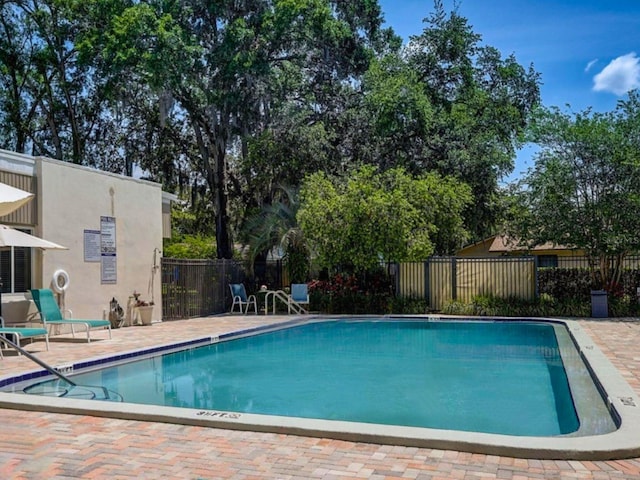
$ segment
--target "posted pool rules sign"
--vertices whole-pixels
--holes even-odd
[[[101,260],[101,284],[116,284],[117,280],[117,261],[116,238],[116,226],[115,217],[105,216],[101,216],[100,240]]]

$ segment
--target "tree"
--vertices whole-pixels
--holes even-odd
[[[128,175],[139,173],[188,199],[198,218],[194,226],[203,234],[215,232],[218,257],[231,258],[234,236],[246,219],[276,202],[278,184],[298,187],[302,178],[317,171],[339,177],[359,165],[372,164],[384,170],[400,166],[416,177],[430,171],[456,178],[472,187],[475,201],[467,204],[464,221],[474,237],[490,231],[496,215],[497,179],[511,168],[514,149],[532,106],[538,101],[537,73],[524,70],[511,56],[504,60],[495,49],[479,46],[480,38],[456,11],[447,17],[439,0],[427,28],[402,52],[400,39],[383,27],[378,1],[311,0],[218,2],[150,0],[8,0],[2,3],[0,30],[0,140],[4,147],[54,157]],[[436,252],[448,252],[453,247],[444,240],[436,240]]]
[[[243,203],[250,216],[255,211],[276,202],[281,190],[281,185],[289,185],[297,187],[305,176],[320,170],[325,170],[329,164],[329,153],[332,147],[323,123],[317,122],[307,122],[307,118],[293,113],[285,118],[272,119],[269,129],[248,140],[248,155],[240,160],[236,178],[243,183],[237,189],[243,193]]]
[[[640,123],[631,121],[638,118],[637,95],[632,93],[629,103],[621,103],[615,112],[595,113],[588,109],[582,112],[571,115],[554,108],[541,111],[531,130],[532,139],[543,149],[535,157],[535,166],[520,183],[516,198],[517,213],[510,223],[511,232],[532,246],[549,242],[583,249],[591,261],[594,286],[608,289],[618,282],[624,257],[631,252],[640,250],[640,217],[638,213],[640,206],[640,169],[637,140],[640,133]]]
[[[273,203],[264,206],[258,214],[248,219],[244,227],[244,231],[248,241],[249,249],[249,259],[252,265],[259,258],[265,258],[268,253],[278,247],[283,253],[283,259],[287,267],[290,283],[301,283],[307,281],[309,272],[309,251],[306,240],[296,220],[296,215],[299,207],[298,194],[290,188],[279,187],[280,196],[276,197]]]
[[[182,132],[174,123],[162,122],[156,97],[142,78],[113,69],[93,43],[96,31],[101,31],[112,21],[114,14],[124,8],[123,2],[97,0],[82,2],[71,0],[13,0],[3,2],[0,8],[0,146],[14,151],[42,155],[131,176],[136,164],[148,171],[153,179],[163,182],[169,190],[175,187],[179,174],[170,168],[185,142],[180,142]]]
[[[33,66],[33,58],[38,47],[34,45],[31,25],[23,22],[21,12],[12,4],[4,1],[0,8],[0,147],[18,152],[25,152],[30,138],[33,133],[33,124],[37,116],[37,109],[38,97],[32,95],[30,88],[33,84],[35,73]]]
[[[301,206],[297,216],[298,222],[321,266],[349,271],[368,271],[379,267],[382,262],[392,262],[422,260],[437,251],[439,242],[444,245],[461,245],[467,234],[462,225],[461,212],[471,200],[469,188],[457,180],[431,173],[415,178],[399,167],[378,174],[373,166],[364,166],[341,179],[330,179],[326,174],[319,172],[306,178],[301,191]]]
[[[382,169],[401,167],[417,172],[416,163],[423,158],[428,135],[434,121],[434,109],[416,70],[412,68],[398,55],[390,54],[379,61],[373,62],[364,78],[364,93],[363,109],[370,120],[369,129],[370,133],[368,143],[374,144],[375,152],[371,161],[365,157],[361,159],[375,163]]]
[[[494,208],[499,190],[499,179],[512,171],[516,148],[520,145],[531,114],[540,101],[539,76],[531,65],[527,70],[518,64],[514,55],[503,58],[497,48],[480,45],[482,37],[473,31],[467,20],[455,11],[446,14],[441,0],[434,0],[435,7],[421,35],[412,37],[405,53],[407,62],[421,83],[433,113],[423,134],[406,140],[423,142],[422,149],[412,149],[418,153],[407,168],[413,173],[434,170],[443,175],[451,175],[466,183],[473,189],[474,200],[465,213],[465,222],[474,237],[481,238],[493,232],[497,219],[497,212]]]
[[[84,159],[86,142],[92,131],[101,108],[103,98],[99,83],[91,74],[90,66],[79,61],[75,40],[82,28],[82,22],[75,16],[76,10],[73,0],[21,0],[3,2],[2,9],[3,19],[0,34],[4,78],[2,83],[8,87],[3,95],[8,101],[10,116],[7,120],[18,129],[15,147],[20,152],[30,147],[34,154],[47,156],[80,164]]]
[[[246,138],[262,130],[261,125],[269,122],[272,100],[276,94],[290,98],[311,92],[318,100],[317,105],[327,105],[326,93],[332,90],[326,86],[348,80],[368,65],[374,40],[382,22],[379,6],[367,0],[349,2],[322,0],[296,0],[284,2],[251,1],[247,2],[155,1],[134,3],[122,11],[96,40],[105,46],[103,50],[117,70],[135,69],[147,79],[153,90],[167,93],[180,106],[176,114],[186,117],[198,150],[191,164],[207,184],[214,211],[218,256],[230,259],[232,252],[229,225],[229,206],[230,190],[236,183],[230,168],[229,152],[246,153]],[[288,83],[272,84],[272,80],[298,76],[306,80],[307,91],[291,91]]]

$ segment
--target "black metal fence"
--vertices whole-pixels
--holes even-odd
[[[478,258],[456,257],[433,257],[424,262],[403,262],[396,266],[395,290],[397,295],[404,298],[425,299],[431,308],[438,310],[449,300],[470,301],[474,296],[491,294],[502,297],[518,297],[532,300],[536,295],[536,266],[534,257],[490,257]]]
[[[163,258],[161,263],[162,279],[162,296],[163,320],[171,320],[211,315],[225,310],[226,302],[226,291],[229,283],[243,282],[244,278],[244,270],[241,264],[232,260],[196,260]]]
[[[254,272],[248,272],[244,264],[237,260],[183,259],[162,258],[161,268],[163,320],[173,320],[218,314],[227,311],[231,303],[229,284],[234,283],[244,283],[249,293],[257,291],[261,285],[266,285],[273,290],[282,288],[283,272],[281,261],[267,262],[255,266]]]
[[[536,256],[508,256],[475,258],[461,257],[434,257],[422,262],[406,262],[393,265],[389,268],[395,283],[395,294],[400,297],[419,299],[425,299],[430,307],[437,310],[450,300],[470,301],[475,295],[490,295],[531,299],[538,295],[538,273],[540,268],[588,268],[586,257],[558,257],[556,265],[541,267]],[[231,304],[229,283],[244,283],[249,293],[257,292],[262,284],[271,289],[279,289],[289,284],[281,261],[270,261],[257,263],[251,272],[242,261],[230,260],[193,260],[162,258],[162,286],[163,320],[170,320],[210,315],[228,311]],[[637,268],[640,264],[640,255],[626,258],[624,268]]]
[[[542,263],[538,256],[503,256],[501,257],[433,257],[425,261],[400,263],[395,266],[395,276],[396,294],[401,297],[417,299],[425,299],[431,308],[438,310],[448,301],[455,300],[466,302],[479,295],[491,295],[504,298],[513,297],[530,300],[539,296],[539,272],[543,269],[565,269],[570,270],[595,268],[599,266],[590,265],[587,256],[554,256],[552,264],[548,255]],[[640,267],[640,256],[635,255],[624,258],[622,269],[636,269]]]

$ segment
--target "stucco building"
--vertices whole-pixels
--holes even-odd
[[[76,318],[103,318],[108,310],[111,299],[115,297],[124,308],[135,289],[145,301],[154,301],[153,320],[162,319],[160,273],[160,260],[163,236],[170,236],[170,203],[174,196],[163,192],[159,184],[96,170],[42,157],[36,157],[0,150],[0,182],[34,193],[35,199],[12,213],[0,218],[1,223],[67,247],[67,250],[44,250],[29,248],[0,249],[0,274],[2,278],[2,313],[7,324],[23,323],[35,309],[27,293],[30,288],[50,288],[55,273],[62,271],[68,275],[68,284],[60,299]]]

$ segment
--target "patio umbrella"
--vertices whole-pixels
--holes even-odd
[[[66,250],[67,247],[25,233],[4,225],[0,225],[0,247],[11,247],[11,265],[14,265],[14,247],[27,247],[45,249],[53,249]],[[0,318],[2,315],[1,288],[0,290]],[[13,270],[12,268],[12,285],[14,285]],[[1,285],[1,276],[0,278],[0,287]]]
[[[68,248],[32,235],[20,231],[5,225],[0,225],[0,247],[28,247],[46,249],[60,249],[65,250]]]
[[[30,193],[3,183],[0,183],[0,216],[4,216],[9,214],[16,210],[31,200],[34,196],[34,194]]]

